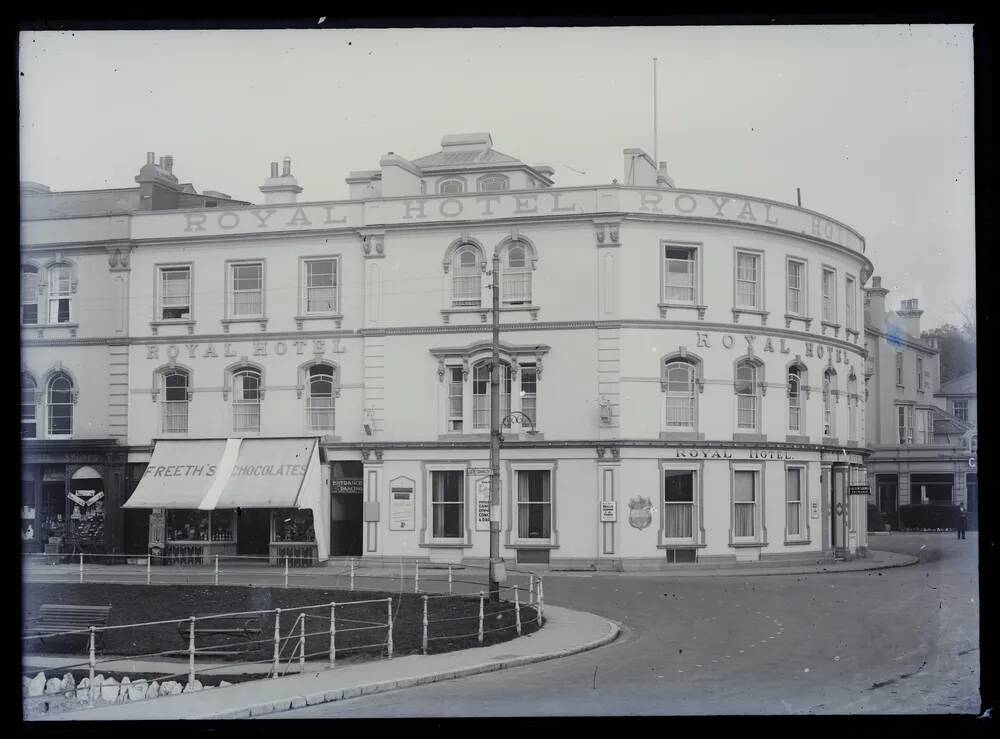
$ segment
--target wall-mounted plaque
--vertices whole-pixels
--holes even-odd
[[[414,491],[412,487],[392,487],[390,494],[390,516],[389,529],[395,531],[412,531],[415,527],[415,516]]]
[[[601,501],[600,518],[601,522],[617,522],[617,509],[615,501]]]

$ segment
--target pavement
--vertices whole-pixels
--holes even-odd
[[[536,633],[492,646],[432,655],[413,655],[374,662],[339,664],[335,668],[238,683],[230,686],[139,702],[73,710],[37,720],[111,720],[191,718],[202,719],[251,718],[474,675],[509,669],[583,653],[611,643],[622,633],[622,624],[608,617],[622,610],[596,607],[592,610],[611,610],[603,616],[588,611],[550,605],[549,584],[546,585],[545,626]],[[848,561],[805,563],[748,563],[735,566],[679,568],[661,571],[601,573],[543,572],[547,583],[565,579],[566,584],[588,577],[615,582],[640,578],[665,586],[676,578],[701,578],[707,581],[722,577],[851,573],[899,568],[918,562],[918,555],[904,551],[869,550],[867,557]],[[177,663],[142,662],[126,658],[103,666],[106,671],[124,671],[135,677],[145,672],[178,672]],[[63,581],[77,582],[78,569],[37,564],[24,569],[25,581],[50,582],[62,576]],[[87,568],[88,581],[136,581],[124,567]],[[293,582],[293,586],[331,586],[327,580],[342,580],[342,573],[324,573],[322,568],[313,568]],[[373,588],[380,579],[390,584],[399,571],[393,567],[367,568],[369,578],[361,579],[358,587]],[[273,568],[240,568],[238,580],[265,583],[277,574]],[[31,666],[58,670],[60,666],[80,661],[80,657],[31,657]],[[252,672],[241,665],[198,664],[220,675]],[[421,576],[420,584],[431,590],[448,586],[439,579]],[[190,575],[179,568],[165,568],[183,579]],[[560,602],[572,604],[573,599],[559,598]]]
[[[587,651],[611,642],[619,636],[620,627],[616,623],[592,614],[553,606],[544,606],[544,628],[533,634],[495,645],[434,655],[415,655],[287,676],[276,679],[257,680],[175,696],[71,711],[37,719],[66,721],[113,720],[231,719],[247,718],[340,700],[521,666]]]

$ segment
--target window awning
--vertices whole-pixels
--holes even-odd
[[[244,439],[224,487],[216,500],[212,502],[210,494],[201,504],[200,508],[226,509],[245,508],[290,508],[303,507],[299,498],[317,440],[310,438],[292,439]]]
[[[223,440],[166,440],[156,442],[151,460],[137,488],[122,507],[127,508],[156,508],[193,509],[197,508],[220,473],[220,464],[227,442]]]

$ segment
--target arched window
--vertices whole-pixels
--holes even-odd
[[[502,263],[501,283],[501,299],[504,304],[514,305],[531,304],[531,268],[527,251],[523,244],[513,243],[504,252]]]
[[[334,387],[335,371],[332,366],[325,364],[317,364],[308,369],[308,386],[307,409],[310,430],[322,431],[334,429],[335,393]]]
[[[759,427],[760,415],[760,390],[759,369],[757,365],[748,360],[741,360],[736,367],[735,390],[737,400],[737,429],[754,431]]]
[[[444,195],[455,195],[465,193],[465,184],[462,180],[456,179],[447,179],[438,183],[438,193]]]
[[[487,192],[504,191],[509,189],[509,179],[504,175],[487,175],[482,177],[478,181],[478,190],[481,192]]]
[[[833,393],[836,389],[836,372],[832,369],[824,370],[823,381],[824,432],[824,436],[832,438],[836,436],[835,423],[835,414],[833,410]]]
[[[47,432],[49,437],[67,437],[72,435],[73,429],[73,383],[65,373],[58,372],[51,377],[48,383],[47,394]]]
[[[473,378],[473,429],[490,429],[490,404],[491,396],[489,360],[484,360],[474,365]],[[500,395],[500,418],[502,419],[510,414],[511,377],[510,367],[507,363],[501,362]]]
[[[695,402],[696,398],[695,387],[695,368],[691,363],[683,361],[669,361],[664,368],[664,374],[666,398],[666,427],[671,430],[694,430],[696,425]]]
[[[184,433],[188,432],[189,384],[189,374],[185,371],[178,369],[170,369],[163,374],[163,405],[162,409],[163,433]]]
[[[37,386],[33,378],[25,371],[21,375],[21,439],[34,439],[37,435],[37,409],[36,400]]]
[[[69,323],[72,319],[72,268],[68,265],[58,264],[50,267],[49,272],[48,300],[49,304],[48,323]]]
[[[794,366],[789,368],[787,382],[788,406],[788,431],[800,434],[803,428],[802,409],[802,382],[801,371],[799,367]]]
[[[30,325],[38,323],[38,290],[39,282],[38,268],[32,265],[21,265],[21,324]]]
[[[463,246],[456,251],[453,262],[453,307],[477,307],[481,305],[482,282],[481,277],[481,271],[478,251],[473,246]]]
[[[233,392],[234,432],[258,432],[260,427],[261,372],[252,368],[241,368],[233,372]]]

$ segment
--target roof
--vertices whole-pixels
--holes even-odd
[[[123,213],[139,210],[140,192],[137,188],[85,191],[51,192],[41,194],[25,194],[20,197],[21,219],[33,219],[53,217],[80,217]]]
[[[423,169],[446,168],[476,166],[493,166],[507,164],[525,166],[520,160],[490,148],[481,150],[442,151],[412,160],[412,163]]]
[[[949,395],[977,395],[977,371],[974,370],[951,380],[941,385],[935,394],[936,396]]]

